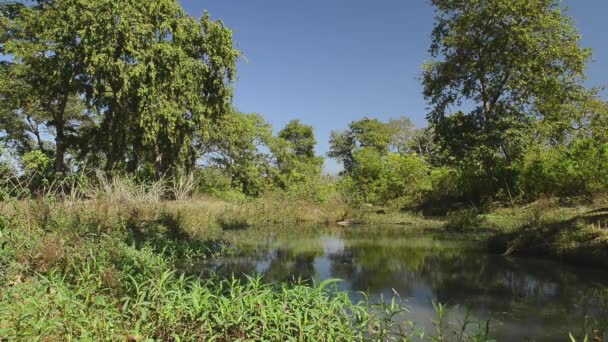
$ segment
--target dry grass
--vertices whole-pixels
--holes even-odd
[[[558,200],[540,200],[524,207],[516,208],[502,209],[486,216],[486,227],[495,231],[489,242],[489,246],[492,251],[509,254],[547,257],[573,263],[602,266],[608,266],[608,208],[599,207],[595,205],[566,207],[560,206]]]

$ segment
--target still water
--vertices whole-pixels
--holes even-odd
[[[227,274],[260,274],[269,282],[291,281],[297,278],[316,279],[338,278],[343,280],[338,285],[340,289],[350,291],[356,301],[358,291],[365,291],[374,298],[391,298],[396,291],[411,311],[406,316],[421,329],[432,330],[431,320],[435,318],[432,302],[447,303],[451,309],[451,320],[460,320],[468,307],[471,311],[473,319],[490,321],[492,338],[501,341],[569,341],[568,332],[582,332],[587,315],[605,327],[608,320],[608,272],[601,269],[568,266],[552,261],[491,255],[485,252],[481,243],[466,235],[446,235],[424,232],[409,232],[403,228],[373,228],[359,227],[349,228],[301,227],[235,231],[229,233],[228,239],[234,239],[244,248],[240,256],[216,262],[210,266],[219,272]]]

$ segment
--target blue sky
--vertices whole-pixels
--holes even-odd
[[[261,113],[277,130],[296,117],[314,126],[318,142],[317,151],[321,154],[327,153],[330,130],[343,130],[348,123],[366,116],[386,119],[407,115],[419,126],[425,126],[426,108],[419,79],[421,63],[429,59],[428,49],[433,21],[433,9],[423,0],[207,0],[180,0],[190,14],[199,16],[206,8],[214,18],[222,19],[234,32],[235,39],[246,60],[240,62],[234,102],[239,111]],[[588,70],[589,84],[595,86],[608,84],[608,0],[564,0],[563,4],[569,7],[569,14],[574,17],[583,37],[583,46],[594,49],[594,61]],[[333,173],[340,168],[334,161],[327,161],[326,170]]]

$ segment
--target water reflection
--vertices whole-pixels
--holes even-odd
[[[454,308],[456,316],[462,315],[466,307],[471,307],[476,318],[491,319],[493,337],[500,341],[568,341],[568,331],[581,331],[586,314],[599,320],[608,319],[608,302],[605,290],[608,284],[608,275],[600,270],[565,266],[551,261],[510,258],[485,254],[465,237],[455,236],[404,233],[398,230],[377,231],[357,228],[348,230],[328,229],[281,232],[264,231],[241,233],[251,235],[244,237],[234,236],[247,241],[244,254],[237,258],[218,262],[212,266],[217,272],[239,274],[262,274],[266,281],[275,282],[291,281],[295,279],[338,278],[345,280],[339,284],[340,289],[352,291],[355,298],[357,291],[365,291],[374,297],[390,298],[396,290],[407,301],[411,312],[409,318],[428,329],[433,316],[432,301],[446,302]]]

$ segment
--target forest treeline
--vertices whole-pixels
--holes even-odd
[[[323,157],[316,154],[314,128],[295,119],[276,133],[260,114],[241,113],[231,106],[239,54],[230,29],[206,13],[199,18],[191,17],[176,0],[101,0],[40,0],[29,3],[7,2],[0,5],[0,52],[4,55],[0,67],[0,139],[5,196],[17,195],[7,185],[27,179],[29,194],[56,184],[67,184],[93,170],[103,170],[109,177],[128,176],[141,181],[188,179],[195,181],[194,190],[219,195],[256,197],[275,190],[322,203],[334,195],[354,204],[420,208],[431,203],[449,207],[451,203],[525,202],[548,196],[587,197],[608,191],[608,106],[600,90],[585,87],[585,70],[592,57],[591,50],[581,47],[579,32],[563,7],[556,0],[431,0],[436,12],[429,50],[432,60],[422,65],[422,91],[428,105],[428,127],[416,128],[407,116],[385,122],[370,117],[351,122],[343,131],[332,132],[328,156],[341,162],[344,168],[339,177],[323,176]]]

